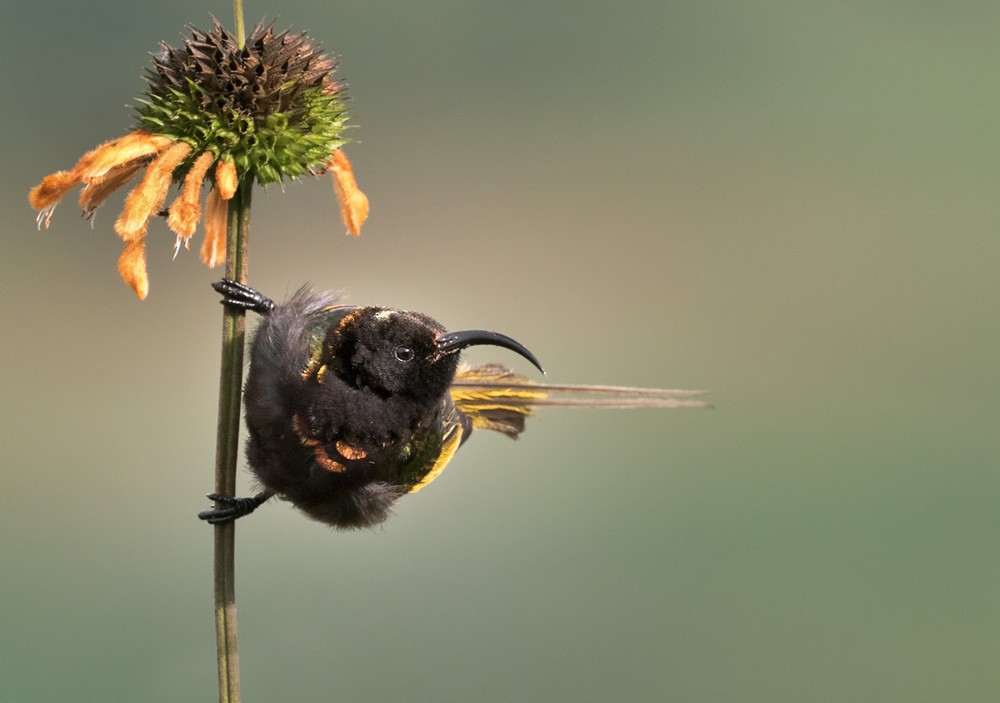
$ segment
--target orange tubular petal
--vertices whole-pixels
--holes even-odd
[[[235,164],[231,161],[220,159],[217,163],[215,177],[216,188],[220,197],[224,200],[228,201],[234,196],[237,186],[237,174]]]
[[[340,206],[343,221],[348,233],[354,236],[358,236],[362,225],[368,216],[369,208],[368,198],[358,187],[353,172],[352,166],[343,151],[338,149],[332,153],[329,167],[333,175],[334,187],[336,197]]]
[[[186,142],[177,142],[154,160],[147,169],[142,181],[131,191],[126,199],[124,209],[115,224],[115,231],[126,241],[141,238],[145,233],[148,220],[162,206],[172,179],[173,171],[190,154],[191,148]]]
[[[140,130],[136,130],[120,138],[101,145],[84,155],[78,162],[74,169],[82,180],[89,180],[103,176],[112,169],[134,160],[156,155],[174,143],[170,138]]]
[[[97,208],[115,191],[130,181],[144,164],[140,161],[134,161],[108,171],[104,176],[93,179],[86,183],[80,194],[79,203],[85,218],[90,219]]]
[[[89,183],[95,179],[106,175],[109,171],[130,161],[150,156],[157,153],[173,142],[169,138],[138,130],[120,138],[106,142],[89,151],[81,157],[71,171],[60,171],[47,176],[41,183],[29,192],[29,202],[33,208],[44,211],[38,217],[39,227],[43,224],[47,227],[53,210],[58,201],[73,187],[80,182]],[[92,211],[97,205],[83,208]]]
[[[201,259],[209,268],[213,268],[224,261],[226,256],[226,229],[228,206],[219,194],[216,188],[208,193],[205,205],[205,238],[201,251]]]
[[[59,171],[45,177],[38,185],[31,189],[28,196],[29,204],[35,209],[43,211],[39,220],[40,225],[43,219],[47,228],[52,210],[62,197],[80,181],[74,172]]]
[[[47,176],[29,192],[29,203],[35,209],[44,209],[54,205],[71,189],[80,181],[73,172],[59,171]]]
[[[185,178],[181,193],[170,206],[167,221],[168,226],[181,238],[188,240],[194,233],[201,214],[200,201],[200,192],[207,171],[216,158],[211,152],[204,152],[195,161]]]
[[[144,300],[148,293],[148,279],[146,267],[145,246],[143,237],[126,242],[124,250],[118,261],[118,269],[122,278],[135,292],[140,300]]]

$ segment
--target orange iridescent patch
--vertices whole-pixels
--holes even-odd
[[[294,432],[304,446],[315,446],[319,444],[319,440],[313,438],[309,425],[296,413],[292,418],[292,427]]]
[[[351,460],[360,460],[366,458],[368,454],[364,450],[350,445],[340,440],[338,440],[335,445],[338,453],[346,459]]]
[[[314,447],[314,454],[316,462],[320,467],[333,473],[342,473],[346,471],[346,467],[342,464],[331,459],[322,446],[318,445]]]

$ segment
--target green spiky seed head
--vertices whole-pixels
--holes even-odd
[[[243,48],[216,20],[210,33],[190,27],[191,35],[178,50],[164,43],[145,77],[149,87],[140,102],[138,128],[191,143],[193,155],[207,150],[233,161],[241,178],[254,177],[262,186],[322,169],[333,151],[346,143],[341,136],[346,121],[343,86],[332,77],[336,62],[312,45],[306,34],[273,33],[273,25],[258,24],[247,37]],[[175,171],[175,178],[181,179],[188,168]]]

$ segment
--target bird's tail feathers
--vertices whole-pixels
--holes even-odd
[[[536,383],[498,364],[460,368],[450,391],[457,408],[469,418],[473,427],[494,430],[515,438],[524,428],[526,418],[534,407],[546,406],[603,408],[612,409],[706,407],[708,402],[699,397],[704,391],[673,389],[660,389],[599,385],[579,385]]]

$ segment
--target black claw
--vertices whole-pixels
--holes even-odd
[[[213,493],[206,496],[217,503],[216,507],[198,513],[198,518],[212,524],[221,524],[235,520],[251,513],[269,498],[271,494],[263,492],[251,497],[239,497],[229,496]]]
[[[263,314],[270,312],[277,306],[271,299],[250,287],[229,279],[223,279],[212,284],[213,288],[223,296],[221,304],[246,310],[251,310]]]

